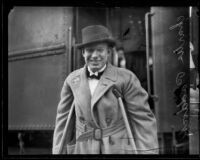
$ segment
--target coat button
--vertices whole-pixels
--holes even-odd
[[[112,119],[110,118],[106,118],[106,122],[108,126],[110,124]]]

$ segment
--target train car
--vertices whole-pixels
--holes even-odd
[[[197,7],[85,7],[14,7],[10,12],[8,16],[8,140],[8,154],[51,154],[53,130],[54,131],[57,106],[59,101],[61,88],[65,79],[70,72],[83,66],[84,62],[80,51],[74,48],[74,44],[81,42],[81,29],[87,25],[100,24],[108,27],[112,32],[115,39],[117,40],[118,48],[123,48],[126,67],[137,75],[143,86],[149,94],[149,102],[152,110],[156,116],[158,125],[159,145],[159,154],[184,153],[199,154],[199,146],[198,117],[196,113],[190,120],[182,118],[190,117],[189,102],[189,89],[194,82],[190,82],[189,55],[190,57],[190,41],[195,49],[192,55],[197,71],[198,69],[198,28]],[[110,62],[114,65],[118,65],[119,59],[119,55],[114,51],[110,57]],[[193,136],[188,136],[187,132],[191,124],[195,124]],[[181,116],[180,104],[189,107],[184,109],[188,116]],[[194,99],[194,106],[198,105],[198,99]],[[194,92],[198,89],[195,84]],[[183,94],[185,99],[182,100]]]

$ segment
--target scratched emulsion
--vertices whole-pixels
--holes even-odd
[[[175,78],[177,88],[175,89],[174,93],[176,97],[176,106],[178,109],[178,111],[174,114],[181,117],[182,118],[183,126],[181,130],[181,131],[185,137],[186,134],[188,134],[189,128],[189,108],[188,101],[187,88],[188,86],[184,81],[186,74],[185,72],[181,71],[176,74],[176,80]],[[183,57],[184,55],[184,51],[185,39],[184,30],[183,26],[184,26],[185,17],[184,16],[180,16],[177,18],[177,22],[176,24],[169,27],[170,32],[171,31],[176,29],[177,30],[178,30],[177,36],[179,44],[178,47],[173,50],[173,55],[174,53],[177,57],[178,55],[178,61],[180,61],[182,66],[183,64],[184,66],[184,61]]]
[[[181,60],[182,63],[184,63],[183,60],[184,50],[184,46],[185,42],[184,38],[183,23],[185,18],[183,17],[185,16],[181,16],[177,18],[177,24],[170,26],[170,28],[168,29],[173,30],[177,28],[179,29],[178,34],[178,40],[180,43],[180,44],[177,48],[173,50],[173,54],[174,53],[178,55],[178,60]]]

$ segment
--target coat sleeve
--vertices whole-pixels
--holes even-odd
[[[69,112],[73,102],[73,95],[70,87],[67,82],[67,79],[66,79],[62,88],[60,96],[60,100],[57,108],[57,112],[55,126],[53,137],[53,146],[52,150],[53,154],[58,154],[59,148],[61,143],[61,139],[63,134],[64,128],[66,124]]]
[[[131,123],[133,135],[137,149],[139,154],[157,154],[158,152],[157,126],[156,121],[156,120],[149,106],[148,101],[148,95],[146,91],[142,88],[140,83],[137,77],[132,73],[131,73],[125,84],[124,91],[125,106],[127,107],[128,115]]]

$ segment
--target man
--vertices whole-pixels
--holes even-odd
[[[117,66],[119,67],[126,68],[126,61],[124,52],[124,48],[122,47],[118,47],[120,48],[116,48],[118,56],[118,65]]]
[[[137,152],[132,148],[123,117],[117,98],[113,93],[113,87],[117,88],[123,97],[123,101],[129,118],[136,148],[138,154],[150,154],[158,152],[157,131],[156,121],[153,114],[150,109],[147,101],[148,97],[146,91],[142,88],[138,79],[132,72],[125,69],[112,66],[108,61],[109,54],[112,52],[112,47],[116,44],[110,32],[106,27],[99,25],[85,27],[82,31],[82,43],[77,45],[77,48],[82,50],[82,53],[85,60],[85,65],[84,67],[73,72],[66,78],[61,93],[61,99],[58,106],[57,112],[56,123],[53,140],[53,154],[118,154],[133,154]],[[73,116],[68,117],[70,109],[74,104],[75,110]],[[74,121],[65,129],[66,122],[69,125],[68,121]]]

